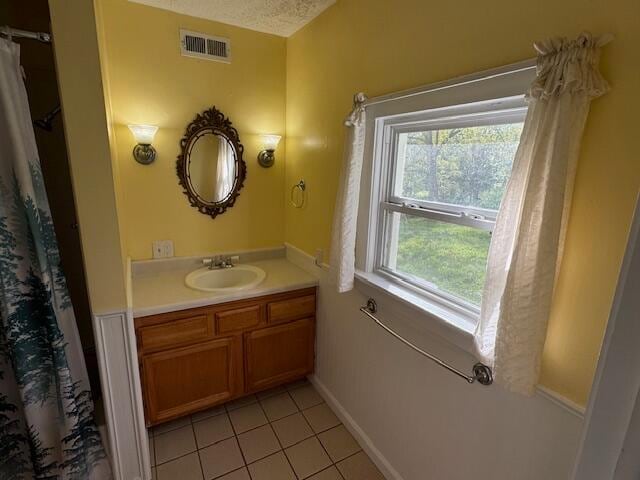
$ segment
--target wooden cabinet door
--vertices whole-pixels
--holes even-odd
[[[221,403],[241,393],[243,388],[242,345],[241,335],[232,337],[222,338],[198,344],[145,355],[142,360],[148,425],[152,425]]]
[[[247,391],[255,391],[260,390],[299,378],[313,371],[314,359],[314,321],[309,318],[286,324],[257,330],[245,334],[246,372],[246,381]]]

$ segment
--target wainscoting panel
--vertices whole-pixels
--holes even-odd
[[[94,329],[104,403],[113,473],[116,480],[151,480],[151,472],[148,442],[143,414],[143,409],[132,315],[126,311],[94,316]]]
[[[509,393],[497,384],[490,386],[470,385],[409,349],[388,335],[358,310],[366,301],[367,295],[357,289],[340,295],[328,282],[326,266],[316,266],[312,257],[289,245],[286,253],[289,260],[319,278],[317,323],[316,368],[313,382],[389,480],[441,479],[452,480],[566,480],[570,476],[583,424],[582,409],[548,391],[540,392],[529,398]],[[434,353],[464,370],[470,370],[475,360],[469,353],[445,340],[422,326],[419,318],[402,318],[387,295],[381,292],[376,295],[381,319],[426,350]]]

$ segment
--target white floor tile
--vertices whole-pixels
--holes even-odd
[[[245,406],[253,404],[257,402],[257,397],[254,395],[250,395],[234,400],[225,404],[227,411],[234,410]]]
[[[302,414],[300,413],[287,417],[286,417],[271,424],[284,448],[286,448],[307,438],[313,436],[313,432]]]
[[[298,408],[288,393],[283,393],[263,399],[261,402],[263,409],[269,421],[274,421],[298,412]]]
[[[161,434],[154,438],[156,457],[156,464],[159,465],[168,461],[182,456],[195,451],[196,447],[195,438],[190,422],[187,426]]]
[[[151,465],[152,467],[155,466],[155,456],[154,441],[154,437],[150,437],[148,441],[149,445],[149,450]]]
[[[191,423],[189,416],[173,420],[169,422],[164,423],[153,428],[153,435],[156,436],[167,432],[173,430],[183,427]]]
[[[205,480],[209,480],[215,478],[243,467],[244,463],[236,438],[232,438],[215,444],[199,451],[200,458],[205,477]]]
[[[336,468],[335,466],[331,466],[331,467],[320,472],[308,478],[308,480],[343,480],[343,478]]]
[[[280,387],[275,387],[258,393],[256,394],[259,400],[262,400],[271,396],[286,392],[288,390],[283,386],[278,386]]]
[[[314,406],[323,403],[323,399],[317,392],[312,385],[308,384],[294,389],[289,392],[299,409],[303,410]]]
[[[275,454],[258,461],[248,466],[252,480],[296,480],[296,477],[284,454],[281,451]]]
[[[333,428],[319,434],[318,437],[322,444],[334,463],[339,461],[361,450],[360,446],[353,437],[343,425],[338,426]]]
[[[246,462],[251,463],[274,453],[281,449],[278,441],[270,425],[266,425],[239,435],[238,440]]]
[[[313,437],[286,449],[285,452],[298,478],[303,479],[308,477],[326,468],[333,464],[316,437]]]
[[[304,378],[290,383],[285,386],[287,390],[291,391],[302,386],[310,385],[310,383],[307,378]]]
[[[247,469],[246,468],[242,468],[218,478],[218,479],[215,480],[251,480]]]
[[[267,424],[267,419],[260,405],[256,403],[253,404],[236,409],[229,412],[229,416],[233,425],[236,434],[239,434],[249,430]]]
[[[218,405],[218,406],[193,414],[191,417],[192,422],[197,422],[204,419],[224,413],[226,413],[225,405]]]
[[[207,418],[193,424],[197,444],[199,449],[200,449],[223,440],[235,436],[228,415],[226,413],[219,415]]]
[[[323,404],[312,407],[302,412],[308,422],[314,431],[314,432],[319,433],[341,424],[340,421],[327,404]]]
[[[203,477],[197,453],[193,453],[160,465],[156,469],[156,473],[158,480],[174,480],[178,479],[183,480],[202,480]]]
[[[345,459],[337,464],[339,471],[346,480],[385,480],[384,477],[373,463],[363,451]]]

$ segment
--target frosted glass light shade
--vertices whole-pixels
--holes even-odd
[[[275,150],[277,147],[282,137],[279,135],[272,134],[268,134],[266,135],[262,135],[262,139],[263,145],[264,150]]]
[[[149,145],[152,144],[155,135],[158,129],[158,126],[150,125],[128,125],[128,127],[132,133],[137,143],[145,145]]]

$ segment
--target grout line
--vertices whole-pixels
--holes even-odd
[[[315,432],[304,414],[305,411],[326,403],[323,401],[318,404],[305,409],[301,409],[292,397],[290,391],[309,385],[313,385],[310,383],[303,383],[291,389],[285,387],[285,391],[276,393],[264,399],[270,398],[276,395],[287,393],[296,407],[297,411],[278,419],[271,421],[267,415],[262,404],[262,400],[255,395],[256,401],[231,410],[227,409],[226,404],[223,404],[224,410],[217,414],[194,422],[190,416],[189,418],[192,432],[196,446],[196,450],[159,464],[156,461],[156,473],[158,467],[167,463],[178,460],[193,453],[197,453],[203,479],[207,480],[205,476],[200,455],[200,451],[222,442],[235,438],[236,444],[241,454],[243,461],[243,466],[214,478],[220,478],[223,476],[245,468],[251,480],[253,478],[248,466],[254,464],[278,453],[282,453],[287,461],[296,479],[300,479],[289,459],[286,450],[315,437],[323,450],[329,459],[331,464],[319,471],[311,475],[315,475],[334,466],[341,478],[345,478],[338,467],[338,464],[364,451],[358,441],[359,450],[341,459],[337,462],[334,462],[318,435],[343,425],[343,422],[318,432]],[[279,445],[280,449],[277,451],[248,463],[239,443],[239,435],[243,435],[263,427],[269,425]],[[229,423],[233,432],[232,436],[217,441],[210,445],[199,448],[195,436],[195,430],[193,425],[202,421],[222,415],[224,414],[228,417]],[[301,413],[301,418],[310,428],[312,435],[296,442],[290,445],[285,448],[279,438],[272,424],[287,418]],[[258,404],[268,422],[238,434],[228,413],[239,409],[252,406]],[[188,426],[184,425],[158,435],[160,436]],[[155,456],[155,434],[154,436],[154,458]],[[330,406],[327,403],[327,407],[332,411]]]
[[[224,476],[229,475],[235,472],[239,471],[243,469],[246,469],[251,479],[250,472],[249,473],[248,468],[245,466],[242,467],[238,468],[229,472],[228,472],[216,477],[214,477],[210,480],[217,480],[223,477]],[[206,477],[205,480],[207,480]]]
[[[290,467],[290,468],[293,473],[295,478],[297,479],[299,478],[289,459],[283,446],[279,438],[267,416],[265,411],[261,404],[259,404],[266,418],[267,418],[268,424],[272,431],[280,448],[280,450],[285,458]],[[297,409],[297,404],[296,407]]]
[[[204,471],[200,454],[200,449],[199,447],[197,438],[195,434],[195,428],[192,419],[191,414],[189,417],[191,424],[191,429],[194,440],[194,441],[196,448],[196,453],[200,467],[202,478],[204,480],[206,479]]]
[[[194,453],[198,454],[198,450],[195,450],[171,459],[156,465],[156,469],[158,467],[166,464],[183,458]]]
[[[193,418],[194,413],[190,415],[191,423],[194,425],[203,421],[207,420],[211,418],[214,418],[223,414],[227,414],[228,416],[228,413],[224,407],[224,404],[220,406],[222,406],[222,410],[220,412],[195,420]],[[218,408],[218,406],[214,407],[211,408],[213,409]],[[202,411],[206,413],[207,410]]]
[[[204,471],[200,454],[200,450],[199,449],[195,451],[197,455],[203,480],[207,480],[206,479]]]
[[[319,436],[317,435],[319,434],[315,434],[315,437],[323,450],[327,456],[327,457],[330,461],[332,466],[335,466],[335,461],[334,463],[333,459],[329,453],[326,449]],[[336,468],[337,470],[337,465]],[[331,467],[326,467],[329,468]]]

